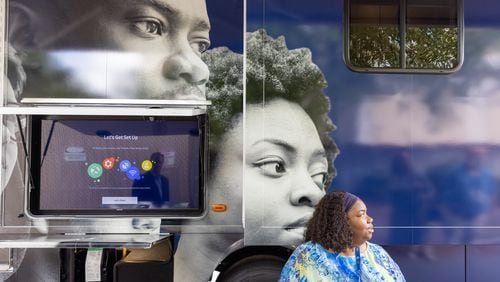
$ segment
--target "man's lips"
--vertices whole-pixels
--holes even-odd
[[[204,87],[193,85],[188,85],[190,86],[186,86],[180,87],[176,89],[167,91],[166,95],[163,96],[169,97],[173,97],[173,99],[178,100],[206,100],[205,92]]]

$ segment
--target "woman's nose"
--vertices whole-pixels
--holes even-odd
[[[367,223],[373,223],[374,219],[370,216],[367,215]]]
[[[297,175],[295,181],[292,182],[292,186],[290,196],[290,202],[294,205],[299,206],[303,205],[307,206],[314,207],[325,194],[325,191],[319,187],[316,184],[308,173],[302,173],[304,174]]]

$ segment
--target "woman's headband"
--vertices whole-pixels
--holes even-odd
[[[353,194],[349,193],[350,192],[345,192],[343,199],[343,210],[346,214],[348,212],[359,198]]]

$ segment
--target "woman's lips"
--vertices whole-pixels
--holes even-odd
[[[313,215],[309,215],[300,218],[285,226],[284,227],[284,228],[286,231],[295,233],[300,234],[304,234],[306,227],[307,223],[312,216]]]
[[[285,231],[301,236],[303,236],[305,232],[306,227],[295,227],[291,228],[287,227],[286,229],[285,227]]]

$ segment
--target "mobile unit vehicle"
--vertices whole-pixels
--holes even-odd
[[[253,32],[263,28],[271,38],[285,37],[287,49],[308,48],[314,62],[322,72],[329,86],[322,90],[331,100],[330,116],[337,128],[331,135],[342,153],[335,159],[337,175],[327,190],[343,189],[354,192],[365,200],[376,225],[374,241],[385,245],[409,281],[495,281],[499,238],[497,174],[499,138],[493,122],[498,112],[500,31],[497,13],[500,4],[490,0],[470,1],[322,1],[246,1],[246,31]],[[296,242],[287,238],[290,244],[268,236],[273,230],[285,232],[297,231],[299,224],[280,225],[272,221],[275,215],[289,206],[306,209],[314,200],[299,205],[291,198],[286,205],[279,201],[281,195],[274,190],[258,190],[264,184],[252,182],[256,177],[244,169],[252,155],[240,150],[238,166],[230,162],[232,153],[221,157],[228,166],[221,171],[207,170],[207,178],[222,172],[229,174],[232,182],[221,181],[224,173],[208,182],[206,215],[199,220],[163,221],[158,234],[180,233],[175,260],[174,278],[195,281],[208,280],[214,270],[220,272],[219,279],[237,280],[245,275],[261,277],[277,272]],[[252,163],[254,168],[275,180],[288,178],[288,168],[274,158],[262,163]],[[238,136],[247,136],[264,131],[248,126]],[[249,110],[256,101],[246,101],[244,116],[249,119]],[[318,197],[317,190],[310,190],[308,196],[300,196],[298,200]],[[263,83],[258,90],[265,96],[271,85]],[[210,112],[215,103],[208,107],[209,124],[217,113]],[[269,69],[261,69],[270,82],[273,74]],[[3,219],[4,227],[18,226]],[[265,113],[261,113],[263,124],[269,124]],[[152,109],[144,109],[143,114],[148,115]],[[245,60],[251,60],[248,48]],[[253,71],[247,68],[242,77]],[[123,243],[107,247],[127,246]],[[226,64],[226,69],[237,64]],[[295,218],[292,222],[304,223]]]

